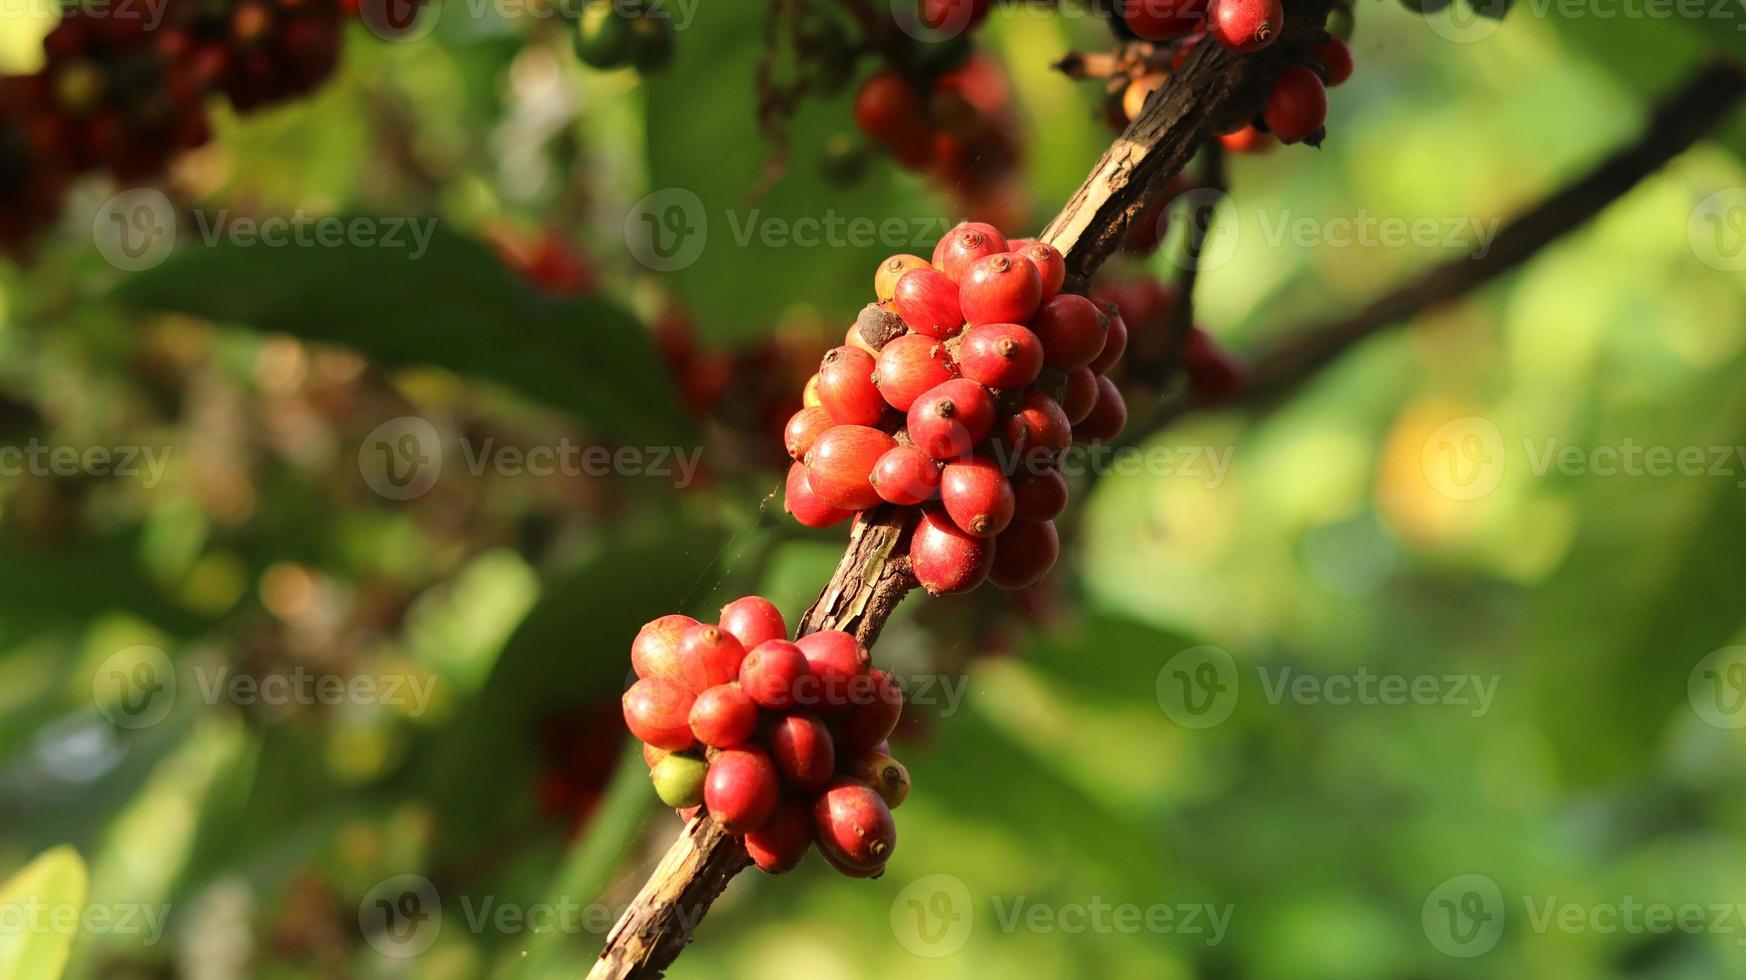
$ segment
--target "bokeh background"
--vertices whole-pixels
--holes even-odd
[[[354,25],[336,76],[310,97],[268,112],[216,117],[216,138],[157,184],[185,216],[177,248],[152,269],[118,270],[91,233],[115,187],[88,181],[29,260],[0,265],[0,442],[10,446],[142,448],[165,461],[158,476],[12,471],[0,483],[0,872],[6,873],[0,976],[48,976],[66,943],[68,977],[573,977],[583,975],[607,928],[681,825],[657,803],[617,717],[631,636],[644,620],[761,591],[796,617],[834,566],[844,533],[801,531],[780,514],[778,429],[807,372],[865,302],[883,254],[925,250],[960,208],[939,186],[876,158],[852,187],[820,176],[826,141],[853,130],[849,90],[801,109],[779,179],[753,121],[764,12],[732,2],[694,8],[665,73],[593,72],[577,64],[561,19],[453,2],[421,37],[389,44]],[[1746,448],[1745,129],[1734,125],[1495,286],[1363,346],[1269,412],[1200,412],[1143,439],[1176,465],[1082,482],[1064,558],[1045,594],[909,601],[874,652],[878,661],[938,683],[910,709],[894,746],[914,777],[895,859],[879,881],[848,881],[813,861],[785,879],[741,875],[672,970],[675,977],[1713,977],[1746,974],[1746,650]],[[1358,7],[1355,79],[1333,92],[1328,144],[1234,159],[1229,258],[1201,272],[1200,322],[1233,351],[1363,301],[1413,270],[1482,248],[1476,235],[1635,134],[1652,99],[1737,32],[1720,20],[1523,4],[1493,34],[1457,43],[1396,3]],[[1065,51],[1108,43],[1092,17],[1002,8],[976,40],[1008,72],[1023,160],[999,207],[1016,234],[1040,227],[1108,144],[1094,89],[1047,70]],[[200,240],[193,214],[434,217],[434,239],[416,260],[389,248],[270,248]],[[701,450],[696,476],[540,476],[468,462],[481,446]],[[708,228],[682,268],[654,271],[626,242],[647,194],[694,194]],[[832,217],[928,229],[904,245],[739,240],[738,230]],[[1372,217],[1471,229],[1453,243],[1335,242],[1330,220]],[[52,14],[14,3],[0,27],[4,69],[29,72]],[[371,460],[409,435],[441,461],[428,486],[385,485]],[[1703,466],[1659,475],[1604,470],[1625,446],[1699,451]],[[342,695],[271,705],[227,685],[235,679],[345,685]],[[85,911],[73,929],[18,927],[30,900]],[[1168,250],[1118,274],[1169,277]],[[410,917],[382,929],[381,900]]]

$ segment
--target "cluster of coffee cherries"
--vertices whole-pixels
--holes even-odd
[[[1283,27],[1284,13],[1280,0],[1122,0],[1120,24],[1133,36],[1166,46],[1167,64],[1130,79],[1121,91],[1119,105],[1112,104],[1111,121],[1126,123],[1138,116],[1147,98],[1181,68],[1195,49],[1209,38],[1231,51],[1250,54],[1271,45]],[[1328,110],[1326,88],[1344,83],[1354,71],[1353,56],[1344,38],[1351,32],[1351,10],[1337,6],[1330,14],[1324,38],[1311,48],[1309,63],[1288,66],[1275,83],[1258,115],[1242,126],[1219,137],[1226,148],[1234,152],[1258,152],[1267,148],[1275,137],[1279,142],[1319,145]]]
[[[1121,395],[1106,375],[1127,345],[1127,329],[1114,309],[1062,290],[1066,265],[1060,252],[1044,242],[1006,239],[990,224],[962,223],[937,243],[931,260],[901,253],[882,261],[875,275],[876,302],[863,309],[845,344],[827,353],[785,432],[785,446],[794,461],[786,485],[786,507],[803,525],[826,527],[880,504],[923,507],[908,550],[912,571],[921,585],[934,595],[969,591],[988,579],[1003,588],[1024,589],[1044,579],[1059,551],[1053,520],[1066,507],[1068,492],[1057,465],[1072,443],[1111,440],[1124,428],[1127,412]]]
[[[699,807],[728,833],[740,836],[758,868],[774,875],[795,868],[813,844],[831,867],[854,878],[880,875],[897,843],[892,812],[909,794],[908,771],[889,754],[889,737],[901,715],[904,694],[895,676],[871,667],[869,651],[847,632],[820,630],[790,643],[784,618],[768,599],[748,595],[723,607],[717,624],[705,624],[685,615],[665,615],[644,625],[631,646],[631,660],[638,679],[622,697],[623,718],[631,733],[642,741],[656,795],[690,819]]]
[[[642,72],[658,71],[670,63],[674,52],[675,32],[670,13],[662,7],[643,3],[638,0],[589,0],[577,19],[572,43],[579,60],[595,69],[608,70],[631,66]]]

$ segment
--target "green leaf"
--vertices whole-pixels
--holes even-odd
[[[120,300],[140,308],[186,314],[353,347],[383,366],[431,365],[507,386],[537,400],[573,412],[613,437],[630,442],[686,444],[694,440],[646,332],[626,310],[597,298],[563,299],[548,297],[519,281],[484,244],[436,225],[421,253],[412,234],[417,218],[399,232],[408,248],[301,245],[245,247],[227,239],[212,245],[184,248],[163,264],[125,280],[116,292]],[[384,237],[395,227],[387,219],[345,219],[373,221]]]
[[[62,928],[57,918],[62,908],[83,912],[86,897],[87,877],[84,861],[72,847],[60,846],[43,853],[0,886],[0,908],[15,910],[44,909],[42,922],[33,917],[24,922],[24,927],[0,931],[0,980],[55,980],[64,970],[77,928]]]

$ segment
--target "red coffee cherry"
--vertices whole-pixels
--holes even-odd
[[[916,91],[906,79],[892,71],[882,71],[868,78],[857,93],[854,105],[854,115],[858,126],[867,136],[880,141],[888,141],[918,126],[922,118],[922,107]]]
[[[885,400],[871,378],[877,364],[872,354],[855,347],[840,346],[825,354],[818,373],[818,395],[820,403],[834,421],[841,424],[869,426],[877,424],[883,417],[886,407]]]
[[[989,581],[1001,589],[1018,590],[1034,587],[1043,580],[1056,562],[1059,552],[1058,534],[1052,521],[1016,521],[997,537],[994,559],[989,572]]]
[[[1106,345],[1109,326],[1107,315],[1087,298],[1074,294],[1061,294],[1043,304],[1029,324],[1030,328],[1042,342],[1046,363],[1068,370],[1088,366],[1098,357]]]
[[[682,751],[696,744],[688,719],[695,696],[676,683],[654,678],[645,678],[636,682],[621,698],[621,706],[627,727],[635,737],[650,745],[671,751]]]
[[[1350,49],[1346,42],[1337,36],[1329,35],[1326,41],[1312,46],[1311,53],[1322,66],[1327,87],[1334,87],[1342,84],[1350,78],[1354,70],[1354,60]]]
[[[867,871],[883,867],[895,849],[896,835],[894,821],[889,808],[879,794],[866,784],[846,777],[836,777],[816,799],[813,805],[813,822],[815,838],[821,851],[833,862],[853,869]]]
[[[967,533],[980,537],[994,537],[1011,522],[1015,505],[1013,490],[1005,475],[993,461],[985,457],[976,457],[969,460],[946,465],[942,473],[941,498],[944,508],[955,524]]]
[[[1096,402],[1098,396],[1097,375],[1089,368],[1081,368],[1067,373],[1067,385],[1061,404],[1062,409],[1070,423],[1076,425],[1089,414]]]
[[[1046,301],[1059,293],[1065,281],[1065,267],[1064,256],[1052,245],[1036,242],[1027,242],[1022,245],[1015,244],[1010,247],[1013,254],[1026,258],[1037,269],[1042,287],[1041,300]]]
[[[897,445],[882,455],[869,479],[875,490],[885,502],[903,506],[916,505],[932,499],[938,494],[941,477],[941,464],[915,445]]]
[[[812,633],[795,642],[807,662],[812,684],[802,684],[797,694],[797,704],[822,713],[840,710],[848,705],[854,679],[866,673],[871,663],[870,653],[849,633],[833,630]]]
[[[907,798],[912,783],[906,767],[885,752],[873,752],[856,759],[847,770],[848,775],[871,786],[892,810],[896,810]]]
[[[901,718],[904,699],[901,685],[893,675],[881,669],[873,669],[855,692],[853,705],[838,718],[836,744],[839,755],[846,758],[868,752],[887,740]]]
[[[962,222],[937,242],[933,252],[932,266],[954,282],[960,282],[965,271],[975,262],[985,257],[1006,252],[1010,246],[1000,232],[991,225],[977,222]]]
[[[704,804],[712,818],[731,834],[744,834],[757,829],[769,818],[776,806],[779,794],[778,776],[774,765],[764,752],[755,748],[736,748],[720,752],[710,764],[704,791]]]
[[[1107,319],[1108,327],[1104,348],[1088,366],[1094,374],[1104,375],[1117,364],[1125,353],[1129,340],[1129,330],[1124,318],[1115,304],[1105,302],[1102,306]]]
[[[1247,125],[1230,133],[1221,134],[1218,138],[1225,149],[1231,153],[1251,154],[1265,152],[1271,145],[1271,135],[1258,129],[1252,125]]]
[[[837,423],[822,406],[803,407],[791,417],[784,431],[785,449],[793,460],[802,460],[818,436]]]
[[[782,874],[795,868],[801,863],[812,844],[813,836],[813,824],[810,801],[793,798],[786,798],[779,801],[773,812],[763,825],[747,833],[744,842],[748,854],[759,869],[768,874]]]
[[[1073,439],[1079,442],[1092,443],[1109,441],[1119,436],[1127,421],[1127,410],[1119,389],[1108,378],[1098,377],[1099,392],[1097,401],[1091,413],[1073,429]]]
[[[958,372],[941,341],[919,334],[907,334],[888,342],[878,355],[873,381],[886,403],[897,410],[906,412],[917,398],[934,387],[958,376]]]
[[[1262,116],[1272,134],[1285,144],[1296,143],[1311,137],[1325,125],[1328,108],[1325,86],[1319,76],[1307,68],[1295,65],[1286,68],[1267,97]]]
[[[836,766],[836,753],[834,740],[823,722],[813,715],[797,713],[783,717],[770,732],[770,753],[784,784],[795,791],[807,792],[819,789],[830,781]]]
[[[931,267],[928,260],[911,254],[898,254],[889,257],[882,262],[876,271],[874,282],[876,298],[881,305],[893,300],[898,282],[904,274],[912,269]]]
[[[719,627],[738,640],[743,648],[748,652],[766,641],[784,639],[788,636],[785,621],[777,607],[767,599],[759,596],[746,596],[724,605],[719,616]],[[743,658],[739,669],[744,670]]]
[[[918,268],[907,271],[898,281],[893,298],[893,307],[906,324],[917,333],[938,339],[948,339],[962,330],[963,320],[958,285],[937,270],[930,268]]]
[[[1183,363],[1189,378],[1192,394],[1203,403],[1223,404],[1232,400],[1240,393],[1245,381],[1245,373],[1243,367],[1218,346],[1206,332],[1197,327],[1191,329],[1183,347]]]
[[[1250,53],[1266,47],[1275,40],[1283,26],[1284,12],[1280,0],[1213,0],[1208,15],[1208,33],[1222,45],[1231,50],[1243,53]]]
[[[677,659],[680,669],[679,683],[691,691],[699,694],[708,689],[727,682],[737,677],[745,651],[737,639],[717,626],[709,624],[700,624],[685,631],[678,644]]]
[[[1072,426],[1059,404],[1040,391],[1027,392],[1021,411],[1015,417],[1023,432],[1024,456],[1028,464],[1052,463],[1073,443]]]
[[[826,431],[815,443],[806,460],[809,486],[816,495],[829,506],[850,511],[863,510],[878,504],[881,500],[868,479],[880,456],[895,445],[895,439],[880,430],[861,425],[840,425]]]
[[[912,404],[907,416],[907,429],[912,442],[934,459],[950,461],[965,456],[992,433],[996,421],[997,411],[994,399],[987,389],[968,379],[956,379],[935,387]]]
[[[1011,323],[994,323],[972,327],[963,334],[957,354],[960,371],[965,377],[990,388],[1021,388],[1033,382],[1041,370],[1044,358],[1042,343],[1034,332],[1023,326]]]
[[[992,0],[921,0],[919,17],[923,23],[933,29],[960,33],[975,26],[985,19],[992,4]]]
[[[965,322],[971,325],[994,323],[1026,323],[1036,312],[1042,297],[1042,283],[1036,266],[1027,260],[1006,253],[984,257],[970,265],[960,284],[961,313]]]
[[[686,631],[699,623],[694,618],[677,613],[657,618],[642,627],[631,646],[631,661],[638,678],[659,678],[677,683],[680,675],[677,653],[679,641]]]
[[[786,711],[795,705],[796,687],[800,680],[810,674],[809,664],[798,646],[786,640],[771,640],[760,644],[749,652],[742,662],[739,681],[742,690],[759,706],[775,711]]]
[[[1193,32],[1206,12],[1206,0],[1123,0],[1120,10],[1124,21],[1135,34],[1147,40],[1160,41],[1184,36]]]
[[[912,572],[923,587],[934,596],[972,591],[986,579],[994,548],[992,540],[969,535],[957,527],[949,516],[941,512],[923,513],[912,536],[910,550]]]
[[[1023,471],[1013,477],[1016,519],[1033,522],[1051,521],[1064,511],[1069,499],[1069,492],[1065,479],[1058,470],[1046,469],[1034,473]],[[745,668],[742,664],[742,677]]]
[[[824,501],[811,489],[809,472],[804,463],[796,462],[790,468],[786,480],[784,504],[785,510],[804,526],[815,528],[830,527],[852,517],[854,512],[833,507]]]
[[[747,742],[756,731],[758,720],[757,705],[734,683],[726,683],[708,689],[697,696],[688,715],[689,726],[700,743],[715,748],[730,748]]]

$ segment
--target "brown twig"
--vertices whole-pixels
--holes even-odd
[[[1065,253],[1070,287],[1083,292],[1093,272],[1116,248],[1130,223],[1163,192],[1163,175],[1177,172],[1217,124],[1252,116],[1287,60],[1319,37],[1330,0],[1307,0],[1291,5],[1279,43],[1248,57],[1232,55],[1217,45],[1203,44],[1169,83],[1151,96],[1141,114],[1101,157],[1088,178],[1040,237]],[[721,889],[748,863],[742,844],[704,819],[692,820],[610,934],[589,978],[595,980],[658,976],[678,956]],[[914,584],[902,546],[914,511],[880,507],[863,515],[853,528],[847,550],[831,580],[804,618],[800,634],[826,629],[847,629],[869,643]]]

